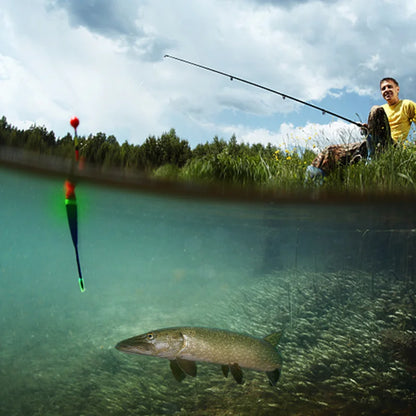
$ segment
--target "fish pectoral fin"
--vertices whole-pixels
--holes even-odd
[[[269,379],[270,384],[273,386],[275,386],[279,379],[280,378],[281,370],[282,369],[278,368],[274,370],[266,373]]]
[[[195,377],[197,374],[197,369],[195,361],[192,361],[179,358],[176,358],[176,361],[181,370],[188,375]]]
[[[243,373],[238,363],[234,363],[229,365],[229,368],[235,380],[238,384],[243,384]]]
[[[170,367],[172,371],[174,378],[179,382],[181,382],[186,376],[186,375],[182,369],[181,369],[176,360],[170,360]]]
[[[223,365],[221,366],[223,375],[227,378],[229,373],[229,366],[227,365]]]

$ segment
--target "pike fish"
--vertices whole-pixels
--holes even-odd
[[[230,372],[238,384],[243,384],[243,368],[265,372],[269,379],[271,385],[275,385],[279,379],[282,365],[282,357],[276,348],[282,333],[274,333],[263,338],[259,338],[225,330],[200,327],[173,327],[153,331],[126,339],[118,343],[115,348],[123,352],[164,358],[170,360],[170,367],[176,380],[180,382],[188,375],[194,377],[197,373],[196,361],[220,364],[225,378]]]

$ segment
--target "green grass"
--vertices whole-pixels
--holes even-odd
[[[298,155],[295,151],[291,152],[287,152],[278,151],[274,156],[257,154],[258,155],[230,155],[226,148],[221,153],[200,158],[195,158],[189,161],[186,165],[173,175],[169,174],[165,178],[173,180],[177,179],[185,181],[198,182],[208,184],[224,183],[243,186],[252,186],[262,188],[269,188],[289,190],[296,190],[304,188],[304,176],[307,165],[311,163],[314,155],[310,152],[302,156]],[[161,177],[160,173],[165,170],[160,168],[155,172],[157,177]]]
[[[416,190],[416,145],[414,143],[406,145],[400,145],[390,148],[370,161],[362,161],[358,164],[339,169],[331,175],[325,178],[323,187],[329,190],[341,190],[359,193],[414,193]]]
[[[390,148],[372,160],[364,160],[355,165],[340,167],[330,175],[324,178],[323,183],[319,185],[312,181],[305,181],[305,172],[315,156],[314,152],[308,151],[301,153],[296,151],[280,150],[276,151],[274,155],[234,155],[229,153],[227,148],[223,149],[220,153],[192,159],[182,168],[169,165],[164,165],[153,172],[154,176],[164,179],[186,181],[208,184],[230,184],[240,186],[252,186],[257,188],[296,192],[319,189],[330,192],[347,192],[364,194],[385,193],[414,193],[416,189],[416,146],[413,141]]]
[[[114,136],[107,137],[103,132],[80,138],[80,153],[86,164],[103,170],[139,172],[161,180],[189,182],[195,183],[229,185],[281,192],[294,193],[317,190],[346,193],[414,193],[416,189],[416,130],[414,126],[410,139],[399,145],[391,148],[370,161],[364,161],[352,166],[340,167],[319,183],[312,181],[305,181],[305,172],[319,150],[330,144],[355,142],[359,139],[356,130],[347,129],[338,131],[336,138],[330,138],[322,131],[317,130],[312,136],[306,137],[302,129],[288,136],[286,148],[279,148],[275,145],[249,144],[239,142],[234,134],[228,142],[215,136],[213,141],[197,145],[195,149],[191,149],[188,142],[179,138],[174,129],[158,138],[151,136],[141,145],[129,145],[126,141],[120,146]],[[23,164],[37,153],[49,156],[66,156],[73,159],[73,140],[70,134],[57,140],[53,132],[49,132],[44,128],[33,126],[27,130],[20,130],[10,125],[4,116],[0,121],[0,150],[5,149],[3,159],[8,161],[10,153],[16,159],[18,152],[12,152],[17,148],[30,152],[30,157],[20,153]],[[293,148],[293,143],[298,143],[299,148]]]

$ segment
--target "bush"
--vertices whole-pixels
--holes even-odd
[[[153,176],[156,178],[161,179],[174,180],[178,179],[180,168],[177,166],[173,164],[166,164],[159,167],[153,171]]]

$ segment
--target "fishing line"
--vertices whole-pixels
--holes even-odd
[[[347,118],[323,108],[310,103],[304,101],[289,95],[270,88],[248,80],[241,78],[237,76],[220,71],[203,65],[170,55],[167,54],[163,57],[173,59],[196,67],[212,72],[228,77],[231,81],[236,80],[253,86],[270,92],[276,94],[280,96],[285,100],[286,98],[315,109],[321,111],[323,115],[328,114],[353,124],[361,128],[362,124],[353,120]]]

